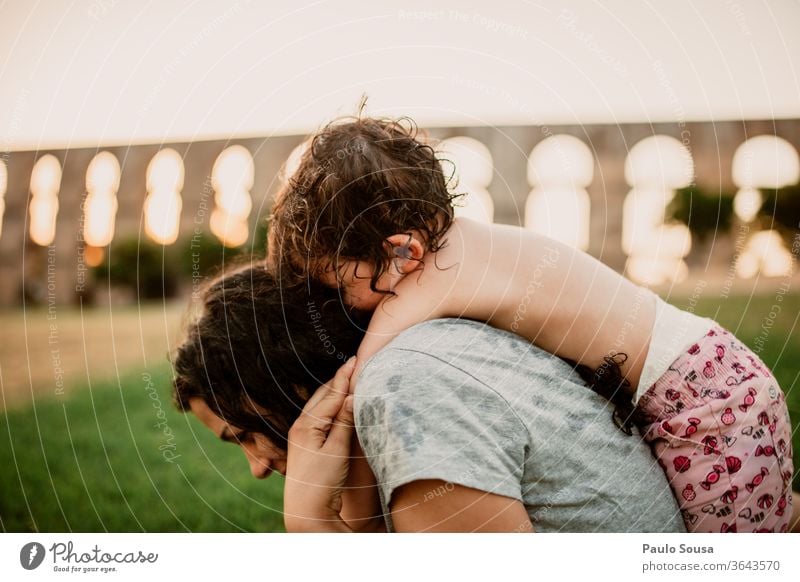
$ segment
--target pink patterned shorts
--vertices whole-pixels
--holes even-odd
[[[645,417],[644,434],[666,474],[680,506],[688,532],[786,532],[792,513],[791,479],[793,475],[791,427],[784,395],[770,371],[756,355],[729,332],[715,325],[707,334],[672,363],[668,370],[639,400],[638,407]]]

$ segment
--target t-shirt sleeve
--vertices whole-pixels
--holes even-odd
[[[355,416],[359,440],[378,482],[387,509],[394,491],[403,485],[419,480],[434,479],[445,481],[444,491],[430,491],[429,496],[443,495],[454,484],[522,500],[521,486],[525,459],[528,450],[527,431],[507,401],[492,389],[464,371],[431,355],[411,350],[388,348],[376,355],[362,371],[356,387]]]

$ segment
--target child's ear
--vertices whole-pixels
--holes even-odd
[[[391,235],[385,241],[390,253],[390,257],[395,267],[399,273],[406,274],[417,268],[424,254],[424,248],[421,241],[416,237],[409,233]]]

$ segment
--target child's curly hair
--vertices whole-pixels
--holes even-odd
[[[409,118],[387,119],[358,116],[334,120],[313,136],[297,170],[277,197],[270,220],[269,258],[272,264],[280,266],[282,277],[315,277],[325,270],[336,267],[344,260],[365,261],[374,266],[370,288],[377,292],[376,283],[388,268],[388,255],[384,240],[394,234],[415,231],[423,238],[429,251],[436,252],[443,244],[442,236],[451,226],[453,219],[453,201],[460,196],[447,190],[453,175],[446,176],[433,148],[419,138],[417,125]]]

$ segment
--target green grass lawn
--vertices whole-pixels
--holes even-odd
[[[0,524],[4,531],[86,532],[189,531],[283,531],[282,508],[283,479],[278,474],[260,482],[251,477],[245,457],[234,445],[221,442],[192,416],[174,411],[169,398],[169,369],[166,363],[146,377],[138,371],[122,377],[119,383],[104,383],[77,391],[66,401],[39,401],[34,408],[7,411],[0,419]]]
[[[261,482],[251,478],[244,455],[232,445],[220,442],[191,416],[174,411],[170,402],[169,371],[166,364],[150,371],[151,381],[137,370],[115,380],[67,392],[73,395],[64,400],[39,400],[34,408],[13,409],[0,416],[0,527],[7,531],[282,531],[282,480],[278,475]],[[763,346],[760,356],[774,371],[787,396],[795,427],[800,419],[800,335],[797,331],[800,295],[787,295],[782,298],[780,314],[769,322],[775,295],[753,298],[703,298],[693,306],[696,313],[714,317],[752,347],[759,341]],[[795,468],[800,466],[800,431],[794,431]],[[171,439],[157,423],[165,422],[172,434]],[[680,307],[689,307],[689,299],[674,300]],[[164,454],[176,457],[169,463]],[[164,420],[159,419],[159,406]]]

